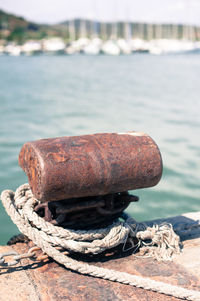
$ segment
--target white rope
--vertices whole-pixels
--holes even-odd
[[[140,227],[136,223],[133,219],[129,219],[124,222],[118,222],[106,229],[101,229],[97,231],[89,231],[89,235],[86,231],[73,231],[54,226],[40,218],[33,210],[34,206],[38,201],[33,196],[30,189],[27,184],[18,188],[15,194],[10,190],[3,191],[1,195],[2,202],[7,212],[23,234],[27,236],[50,257],[62,264],[67,268],[78,272],[96,277],[119,282],[173,296],[181,299],[195,301],[200,300],[200,292],[194,290],[190,290],[134,275],[109,269],[102,268],[78,261],[71,258],[54,247],[60,245],[70,251],[77,251],[85,253],[99,253],[106,249],[111,248],[121,243],[125,244],[129,236],[137,236],[141,245],[145,245],[142,239],[151,239],[152,241],[147,247],[153,251],[148,252],[148,256],[157,254],[158,259],[162,258],[169,259],[173,252],[179,252],[177,235],[173,231],[173,229],[166,225],[160,227],[156,226],[147,229],[143,231],[138,231]],[[159,254],[155,250],[155,245],[158,245]],[[92,240],[91,236],[96,237]],[[83,241],[87,237],[87,241]],[[59,235],[60,230],[62,234]],[[164,242],[163,245],[160,241]]]
[[[112,248],[122,243],[125,250],[125,245],[129,237],[136,237],[139,241],[138,245],[143,248],[143,253],[145,253],[145,257],[154,257],[158,260],[171,260],[174,253],[180,253],[179,242],[179,237],[174,232],[171,225],[165,224],[160,226],[156,225],[150,228],[138,223],[132,218],[126,218],[126,222],[119,221],[114,223],[109,227],[96,230],[84,231],[77,231],[64,229],[53,225],[42,218],[34,211],[34,207],[38,204],[38,200],[35,199],[28,184],[24,184],[17,189],[14,197],[16,206],[26,219],[33,223],[41,231],[40,234],[43,239],[54,245],[58,245],[71,251],[74,251],[82,253],[90,253],[95,254],[103,252],[104,250]],[[150,243],[145,243],[146,240],[150,240]]]

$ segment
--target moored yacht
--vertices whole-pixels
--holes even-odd
[[[110,55],[119,55],[120,53],[120,49],[116,42],[112,40],[109,40],[107,41],[103,44],[101,49],[102,53]]]

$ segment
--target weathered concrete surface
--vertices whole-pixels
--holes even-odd
[[[1,289],[0,300],[25,301],[39,301],[58,301],[65,300],[92,301],[117,300],[148,301],[152,300],[165,301],[174,301],[179,299],[148,291],[130,286],[78,274],[65,269],[61,266],[54,262],[49,261],[40,263],[34,263],[31,260],[23,259],[23,268],[17,267],[8,269],[0,269],[0,285]],[[131,255],[124,257],[120,250],[116,255],[109,254],[90,260],[91,263],[99,266],[127,272],[131,274],[139,275],[172,284],[191,289],[200,290],[200,226],[197,225],[200,218],[200,212],[186,215],[170,219],[170,222],[173,223],[175,228],[185,225],[186,231],[179,230],[179,233],[183,239],[183,252],[175,258],[174,262],[158,262],[152,259],[144,259]],[[13,249],[20,253],[26,252],[31,244],[30,242],[28,247],[26,244],[19,243],[12,246]],[[0,252],[5,252],[12,247],[4,246],[0,248]],[[189,228],[193,224],[193,230]]]

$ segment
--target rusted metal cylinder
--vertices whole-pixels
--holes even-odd
[[[43,139],[24,144],[19,155],[19,164],[27,174],[32,191],[36,198],[42,201],[49,201],[66,199],[78,197],[93,196],[101,195],[135,189],[149,187],[156,185],[160,180],[162,173],[162,161],[159,149],[153,140],[146,134],[135,132],[130,132],[126,133],[108,133],[59,138]]]

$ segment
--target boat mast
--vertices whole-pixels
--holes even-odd
[[[124,38],[127,42],[131,40],[132,34],[131,24],[129,15],[130,13],[130,3],[129,0],[126,6],[126,19],[124,23]]]
[[[75,26],[75,20],[73,19],[72,18],[69,22],[69,37],[71,41],[75,41],[76,37]]]
[[[162,37],[162,25],[160,24],[156,24],[155,27],[155,38],[157,39],[161,39]]]
[[[178,24],[173,24],[172,27],[172,35],[173,39],[177,39],[178,41],[179,37],[179,29]]]
[[[117,38],[117,19],[116,21],[117,13],[118,2],[119,1],[115,0],[113,2],[113,19],[111,25],[111,39],[116,40]]]
[[[188,21],[186,25],[185,26],[185,30],[184,35],[186,40],[193,41],[195,40],[195,36],[194,27],[192,24],[193,24],[193,20],[191,20],[191,6],[189,2],[189,1],[186,0],[185,3],[185,8],[188,14]]]
[[[86,31],[86,20],[85,19],[81,19],[80,22],[80,38],[85,38],[87,36]]]
[[[98,9],[97,11],[96,1],[94,1],[92,0],[93,6],[93,11],[91,21],[92,25],[91,23],[92,31],[91,36],[92,38],[96,38],[98,36],[98,32],[97,25],[98,21],[96,20],[98,20],[97,15]]]
[[[148,24],[147,25],[147,40],[150,41],[153,39],[153,25],[154,24],[150,23]]]
[[[138,25],[138,34],[140,39],[144,39],[144,23],[142,22],[141,21]]]
[[[101,21],[100,26],[100,35],[102,39],[102,40],[106,40],[107,38],[107,23],[105,21]]]

